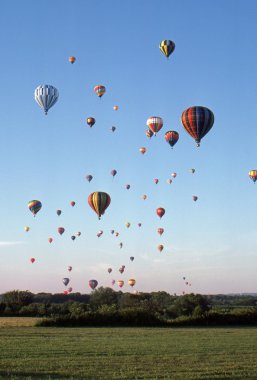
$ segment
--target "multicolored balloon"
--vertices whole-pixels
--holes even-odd
[[[110,204],[111,202],[111,200],[110,195],[104,192],[94,192],[90,194],[88,198],[88,203],[89,205],[98,216],[99,220],[100,219],[102,215],[103,215]]]
[[[119,107],[116,105],[114,107],[113,105],[113,110],[116,111],[117,111]]]
[[[74,202],[76,201],[71,201],[70,204],[73,208],[74,207],[76,203]]]
[[[74,64],[75,60],[76,62],[76,57],[72,56],[69,57],[69,62],[72,64]]]
[[[165,139],[169,144],[172,148],[176,144],[179,139],[179,133],[175,131],[170,131],[166,132],[164,137]]]
[[[159,179],[155,178],[157,179],[154,179],[155,184],[158,184],[159,183]]]
[[[94,92],[95,92],[97,96],[101,98],[104,94],[106,91],[106,90],[105,86],[101,85],[98,85],[94,87]]]
[[[30,227],[26,226],[24,228],[25,233],[26,231],[27,233],[30,229]]]
[[[41,85],[36,88],[34,93],[34,97],[39,106],[44,110],[45,114],[46,116],[48,112],[48,111],[57,101],[59,96],[59,92],[58,91],[54,86],[50,85]]]
[[[147,124],[148,128],[152,131],[154,135],[163,127],[163,119],[160,117],[156,116],[152,116],[147,119]]]
[[[198,197],[194,195],[195,196],[192,196],[193,201],[197,201],[198,199]]]
[[[251,180],[255,183],[257,179],[257,170],[250,170],[248,174]]]
[[[34,216],[39,212],[42,207],[42,203],[38,200],[33,200],[29,202],[28,203],[28,207],[30,211],[31,211]]]
[[[117,283],[120,288],[122,288],[124,284],[124,281],[122,280],[118,280]]]
[[[117,172],[114,168],[111,172],[111,174],[113,177],[116,176]]]
[[[212,111],[205,107],[199,106],[193,106],[185,110],[182,114],[181,120],[182,124],[191,137],[195,139],[197,146],[200,146],[200,142],[203,137],[209,132],[212,127],[214,123],[214,115]]]
[[[172,54],[175,49],[175,43],[173,41],[169,40],[164,40],[159,44],[159,48],[164,55],[168,58]]]
[[[146,132],[147,137],[151,138],[153,136],[153,132],[149,129],[147,129]]]
[[[67,269],[70,273],[72,270],[72,266],[68,266]]]

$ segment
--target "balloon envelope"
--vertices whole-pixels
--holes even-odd
[[[195,139],[197,146],[200,146],[200,142],[203,137],[209,132],[212,127],[214,123],[214,115],[212,111],[205,107],[199,106],[188,107],[182,114],[181,119],[182,124],[191,137]]]
[[[88,203],[89,205],[98,216],[99,220],[103,214],[104,214],[106,209],[107,209],[111,202],[111,198],[110,198],[109,194],[108,194],[104,192],[94,192],[90,194],[88,198]]]
[[[165,139],[169,144],[172,148],[175,144],[176,144],[179,139],[179,133],[175,131],[168,131],[167,133],[166,131],[164,138],[165,136]]]
[[[34,93],[34,97],[39,106],[43,109],[46,115],[47,115],[48,111],[57,101],[59,96],[59,92],[58,91],[54,86],[50,85],[41,85],[36,88]]]
[[[173,52],[175,49],[175,43],[173,41],[169,40],[162,40],[160,44],[159,43],[159,48],[164,55],[168,58]]]
[[[96,119],[95,121],[95,118],[91,117],[88,117],[86,121],[89,126],[92,127],[95,123]]]
[[[98,85],[94,87],[94,90],[97,96],[101,98],[104,94],[106,91],[106,90],[105,86],[101,85]]]
[[[62,227],[59,227],[57,230],[60,235],[62,235],[65,231],[66,230]]]
[[[156,211],[157,214],[161,219],[165,213],[165,209],[160,207],[161,208],[157,208]]]
[[[90,288],[94,290],[97,286],[98,285],[98,281],[93,279],[94,280],[89,280],[89,284],[88,282]]]
[[[255,183],[257,179],[257,170],[250,170],[248,174],[251,180]]]
[[[157,132],[161,129],[163,125],[163,121],[161,117],[156,116],[152,116],[147,119],[147,125],[150,130],[156,135]]]
[[[34,216],[39,212],[42,207],[42,203],[38,200],[33,200],[29,202],[28,203],[28,207],[30,211],[31,211]]]
[[[70,280],[69,278],[63,278],[62,281],[65,286],[67,286],[69,284]]]

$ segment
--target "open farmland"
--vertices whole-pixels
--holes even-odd
[[[171,329],[149,328],[47,328],[25,327],[5,327],[0,329],[0,378],[21,379],[107,379],[234,379],[257,379],[257,328],[186,328]]]

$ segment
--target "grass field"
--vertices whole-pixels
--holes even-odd
[[[101,380],[122,379],[188,379],[234,379],[257,379],[257,328],[182,328],[172,329],[150,328],[47,328],[26,327],[0,327],[0,379],[97,379]]]

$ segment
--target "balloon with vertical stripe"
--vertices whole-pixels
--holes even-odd
[[[182,124],[191,137],[195,139],[197,146],[200,146],[200,142],[203,137],[209,132],[212,127],[214,123],[214,115],[212,111],[205,107],[199,106],[190,107],[183,112],[181,118]]]
[[[173,41],[169,40],[163,40],[159,45],[159,47],[161,51],[167,58],[172,54],[175,49],[175,43]]]
[[[59,96],[59,92],[58,91],[54,86],[50,85],[41,85],[36,88],[34,93],[34,97],[39,106],[44,109],[43,110],[47,116],[48,111],[57,101]]]
[[[110,204],[111,200],[110,195],[104,192],[94,192],[90,194],[88,198],[88,202],[89,206],[93,209],[100,219],[102,215],[103,215]]]
[[[40,201],[36,200],[30,200],[32,201],[28,202],[28,207],[30,211],[31,211],[34,216],[39,212],[42,207],[42,203]]]

